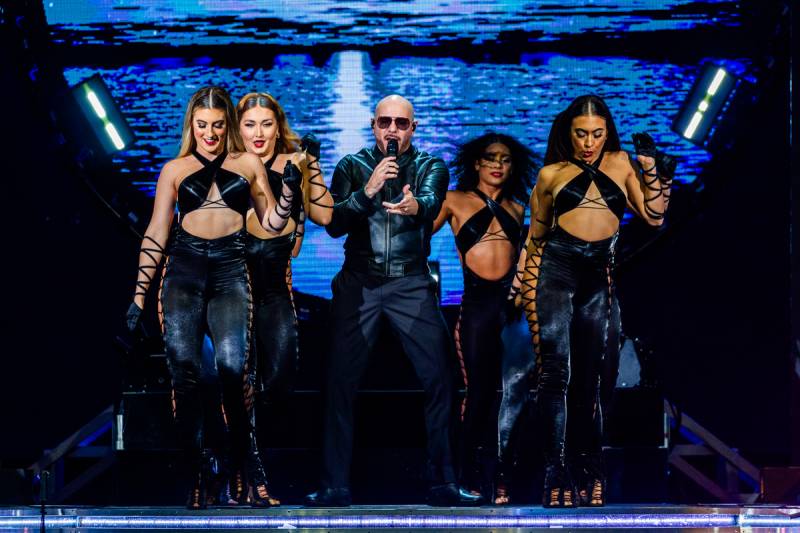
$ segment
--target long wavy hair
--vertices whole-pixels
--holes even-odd
[[[272,95],[264,92],[252,92],[245,95],[240,99],[236,108],[237,114],[237,125],[246,111],[256,107],[260,107],[272,110],[275,115],[278,125],[278,131],[279,137],[276,141],[276,147],[277,153],[291,153],[297,151],[300,146],[300,138],[291,128],[285,113],[282,107]]]
[[[511,174],[503,185],[501,194],[503,198],[509,198],[524,205],[527,201],[535,177],[539,169],[539,162],[534,152],[509,135],[489,131],[480,136],[470,140],[460,146],[455,158],[451,164],[452,173],[456,180],[456,190],[463,191],[471,191],[477,188],[479,180],[478,172],[474,167],[490,144],[500,143],[508,147],[511,153],[512,163]]]
[[[188,103],[184,117],[180,148],[178,157],[186,156],[196,148],[196,142],[192,129],[192,122],[195,112],[199,109],[218,109],[224,111],[226,126],[225,141],[227,153],[244,152],[244,144],[239,133],[235,116],[235,110],[229,95],[224,88],[217,86],[206,86],[195,92]]]
[[[566,109],[557,115],[551,127],[544,163],[546,165],[566,161],[575,156],[571,140],[571,134],[572,120],[576,117],[584,115],[591,115],[603,117],[606,122],[607,137],[602,152],[621,150],[619,135],[610,111],[603,99],[597,95],[587,94],[575,98]]]

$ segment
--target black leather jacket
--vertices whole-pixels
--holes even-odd
[[[428,272],[427,259],[429,254],[432,223],[439,213],[449,182],[449,172],[441,159],[420,151],[412,146],[397,159],[400,170],[397,178],[387,181],[383,188],[371,199],[366,195],[364,188],[376,166],[384,157],[377,145],[346,156],[338,164],[332,177],[331,192],[335,203],[332,220],[325,230],[334,238],[347,234],[344,269],[387,277],[395,277]],[[411,184],[411,190],[419,205],[418,214],[411,216],[387,214],[382,201],[398,202],[402,195],[402,190],[405,184]]]

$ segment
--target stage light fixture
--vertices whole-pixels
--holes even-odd
[[[739,84],[739,79],[724,68],[714,64],[708,63],[704,68],[692,87],[679,113],[675,118],[672,124],[672,130],[689,141],[701,147],[707,147],[708,143],[713,135],[715,126],[724,114],[735,91]]]
[[[131,145],[135,139],[133,132],[127,123],[106,85],[99,75],[95,75],[90,78],[72,87],[71,92],[74,100],[93,133],[96,140],[105,152],[110,155]]]

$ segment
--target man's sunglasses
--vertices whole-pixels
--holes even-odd
[[[380,129],[386,129],[390,127],[393,120],[396,125],[397,129],[403,131],[408,130],[412,123],[411,119],[404,117],[398,117],[380,116],[372,120],[374,124]]]

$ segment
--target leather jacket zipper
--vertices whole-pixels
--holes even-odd
[[[389,266],[390,248],[391,244],[390,233],[390,219],[392,215],[390,213],[386,213],[385,234],[385,240],[384,263],[384,275],[388,278],[390,271]]]

